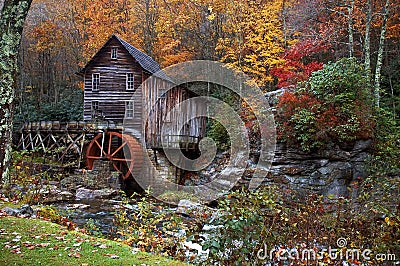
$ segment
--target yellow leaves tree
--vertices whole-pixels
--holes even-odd
[[[251,76],[259,86],[264,87],[272,83],[273,79],[269,72],[269,70],[283,63],[281,56],[284,51],[286,42],[282,19],[282,13],[284,6],[283,0],[266,1],[260,0],[258,1],[248,1],[232,2],[232,10],[229,15],[228,23],[225,27],[230,33],[226,38],[220,39],[217,49],[221,56],[221,60],[230,66],[241,70]]]

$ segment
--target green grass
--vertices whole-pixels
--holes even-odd
[[[163,257],[140,252],[136,254],[132,253],[132,247],[118,242],[107,240],[86,235],[79,232],[66,230],[66,228],[50,222],[36,219],[26,219],[11,217],[0,218],[0,265],[61,265],[65,266],[82,265],[114,265],[187,265],[181,262],[173,261]]]

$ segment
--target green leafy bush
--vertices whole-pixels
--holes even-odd
[[[218,149],[219,150],[224,151],[229,149],[230,147],[230,138],[228,133],[224,126],[219,122],[215,120],[211,120],[208,122],[207,135],[208,137],[212,138],[215,142]]]
[[[400,124],[396,120],[391,112],[384,109],[380,109],[378,113],[379,119],[377,120],[375,145],[374,156],[371,162],[371,174],[375,173],[376,174],[390,176],[400,176],[400,160],[399,162],[400,154]]]
[[[285,92],[281,97],[277,106],[278,108],[277,122],[278,126],[278,136],[285,140],[290,144],[298,145],[307,151],[324,146],[331,142],[343,142],[374,137],[375,123],[373,105],[369,80],[367,75],[362,65],[358,64],[354,58],[345,58],[336,62],[326,64],[322,70],[313,72],[311,77],[303,86],[295,92]]]

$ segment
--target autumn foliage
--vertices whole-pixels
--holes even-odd
[[[238,0],[118,0],[114,1],[108,0],[91,1],[87,0],[67,0],[61,6],[57,0],[38,0],[33,3],[25,28],[24,38],[21,48],[21,73],[17,95],[18,105],[25,106],[31,105],[29,111],[19,107],[20,114],[15,117],[27,120],[37,120],[43,110],[42,102],[58,104],[74,90],[82,87],[76,74],[112,34],[116,34],[152,57],[164,67],[174,64],[197,59],[219,61],[250,76],[263,91],[271,91],[280,88],[301,88],[314,72],[321,70],[328,61],[336,61],[351,54],[361,63],[369,58],[370,72],[370,83],[374,82],[377,57],[382,26],[385,0],[373,1],[370,9],[367,0],[351,1],[345,6],[341,1],[307,0],[258,0],[252,1]],[[399,81],[396,72],[399,55],[399,5],[390,0],[390,11],[387,26],[382,73],[382,102],[389,105],[392,110],[399,113]],[[325,107],[332,113],[336,112],[336,107]],[[370,22],[370,35],[366,35],[368,22]],[[367,20],[369,11],[373,12],[371,20]],[[37,110],[38,116],[34,117],[32,109]],[[312,92],[308,97],[315,97]]]
[[[300,146],[305,150],[309,151],[336,142],[343,142],[369,138],[373,137],[374,124],[373,111],[371,107],[371,100],[368,94],[368,85],[364,69],[353,59],[344,59],[334,63],[329,64],[321,70],[314,73],[304,87],[296,91],[287,91],[281,96],[277,105],[278,113],[277,119],[278,123],[278,136],[291,144]]]
[[[329,44],[325,43],[320,40],[309,40],[300,41],[295,44],[286,52],[282,58],[284,60],[284,64],[271,70],[271,75],[277,77],[278,81],[277,87],[281,88],[286,87],[293,87],[300,82],[306,81],[310,76],[312,72],[322,69],[323,65],[322,61],[318,60],[320,56],[327,52],[329,48]]]

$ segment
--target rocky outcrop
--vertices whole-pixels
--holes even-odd
[[[358,184],[367,174],[367,167],[370,149],[372,144],[372,140],[359,140],[357,141],[331,145],[313,152],[305,152],[299,148],[289,147],[283,142],[278,142],[276,146],[275,155],[270,170],[265,178],[263,185],[275,185],[284,190],[289,191],[294,191],[301,197],[311,194],[329,195],[333,197],[346,196],[356,196]],[[216,155],[215,161],[206,168],[199,172],[191,173],[190,178],[185,179],[183,185],[206,185],[211,184],[214,190],[225,191],[232,187],[236,188],[248,185],[256,168],[256,163],[250,161],[245,171],[239,171],[232,176],[242,177],[239,180],[235,179],[230,179],[221,177],[222,170],[227,171],[226,164],[230,156],[226,153]],[[243,161],[247,160],[243,156]],[[210,180],[215,180],[209,184]],[[354,188],[349,191],[349,187]]]
[[[279,142],[277,145],[275,155],[270,172],[264,184],[276,184],[284,188],[297,191],[301,194],[307,194],[314,193],[337,196],[349,196],[349,191],[348,187],[360,181],[366,174],[367,160],[369,156],[369,151],[372,141],[370,140],[359,140],[351,143],[338,144],[313,152],[308,153],[296,148],[288,147],[285,143]]]

